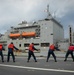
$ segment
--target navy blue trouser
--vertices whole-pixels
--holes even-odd
[[[47,62],[50,57],[51,54],[53,56],[55,61],[56,61],[56,57],[53,50],[50,50],[48,51]]]
[[[69,55],[70,53],[71,55],[71,56],[74,62],[74,60],[73,51],[69,50],[68,50],[65,57],[65,59],[66,61]]]
[[[32,55],[34,59],[36,62],[36,58],[32,50],[31,52],[29,49],[28,56],[28,62],[30,59]]]
[[[2,61],[4,61],[4,59],[2,51],[0,51],[0,53]]]
[[[10,53],[12,57],[13,59],[13,61],[15,61],[15,57],[13,51],[12,52],[8,51],[7,61],[9,62],[10,58]]]

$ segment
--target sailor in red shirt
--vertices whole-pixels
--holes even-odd
[[[2,44],[0,44],[0,53],[2,61],[3,63],[4,61],[4,59],[2,50],[5,50]]]
[[[74,52],[74,45],[72,45],[74,44],[70,45],[66,54],[64,62],[65,60],[66,62],[69,55],[70,53],[73,60],[74,62],[73,50]]]
[[[11,42],[8,46],[8,53],[7,58],[7,62],[9,62],[10,58],[10,53],[12,55],[13,61],[14,63],[15,61],[14,51],[14,47],[16,50],[20,50],[14,46],[13,42]]]
[[[48,54],[46,62],[48,62],[48,58],[49,60],[51,53],[54,58],[55,62],[57,62],[56,57],[54,53],[54,51],[55,49],[59,51],[61,50],[57,48],[56,48],[54,44],[51,44],[49,47]]]
[[[31,55],[32,55],[35,61],[36,62],[37,62],[36,58],[34,54],[34,50],[35,50],[39,51],[34,47],[34,43],[31,43],[29,46],[28,58],[28,62],[27,60],[28,63],[31,57]]]

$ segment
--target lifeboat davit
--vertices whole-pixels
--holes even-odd
[[[24,37],[31,36],[35,36],[37,34],[34,32],[23,32],[22,35]]]
[[[18,37],[20,37],[20,34],[18,33],[14,34],[10,34],[9,37],[13,38]]]

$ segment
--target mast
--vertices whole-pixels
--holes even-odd
[[[51,18],[52,17],[49,11],[49,5],[47,5],[47,18]]]

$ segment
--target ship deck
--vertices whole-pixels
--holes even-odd
[[[20,57],[16,56],[16,60],[15,64],[12,60],[12,56],[10,59],[10,62],[6,62],[7,58],[7,56],[4,56],[5,60],[5,61],[3,64],[0,59],[0,75],[41,75],[39,74],[46,75],[67,75],[65,74],[70,75],[74,75],[74,63],[71,58],[67,58],[69,59],[65,62],[64,63],[64,58],[57,58],[57,63],[56,61],[55,63],[53,58],[50,58],[48,62],[46,62],[46,57],[37,57],[37,61],[39,62],[34,62],[33,58],[30,59],[30,62],[27,62],[27,57]]]

